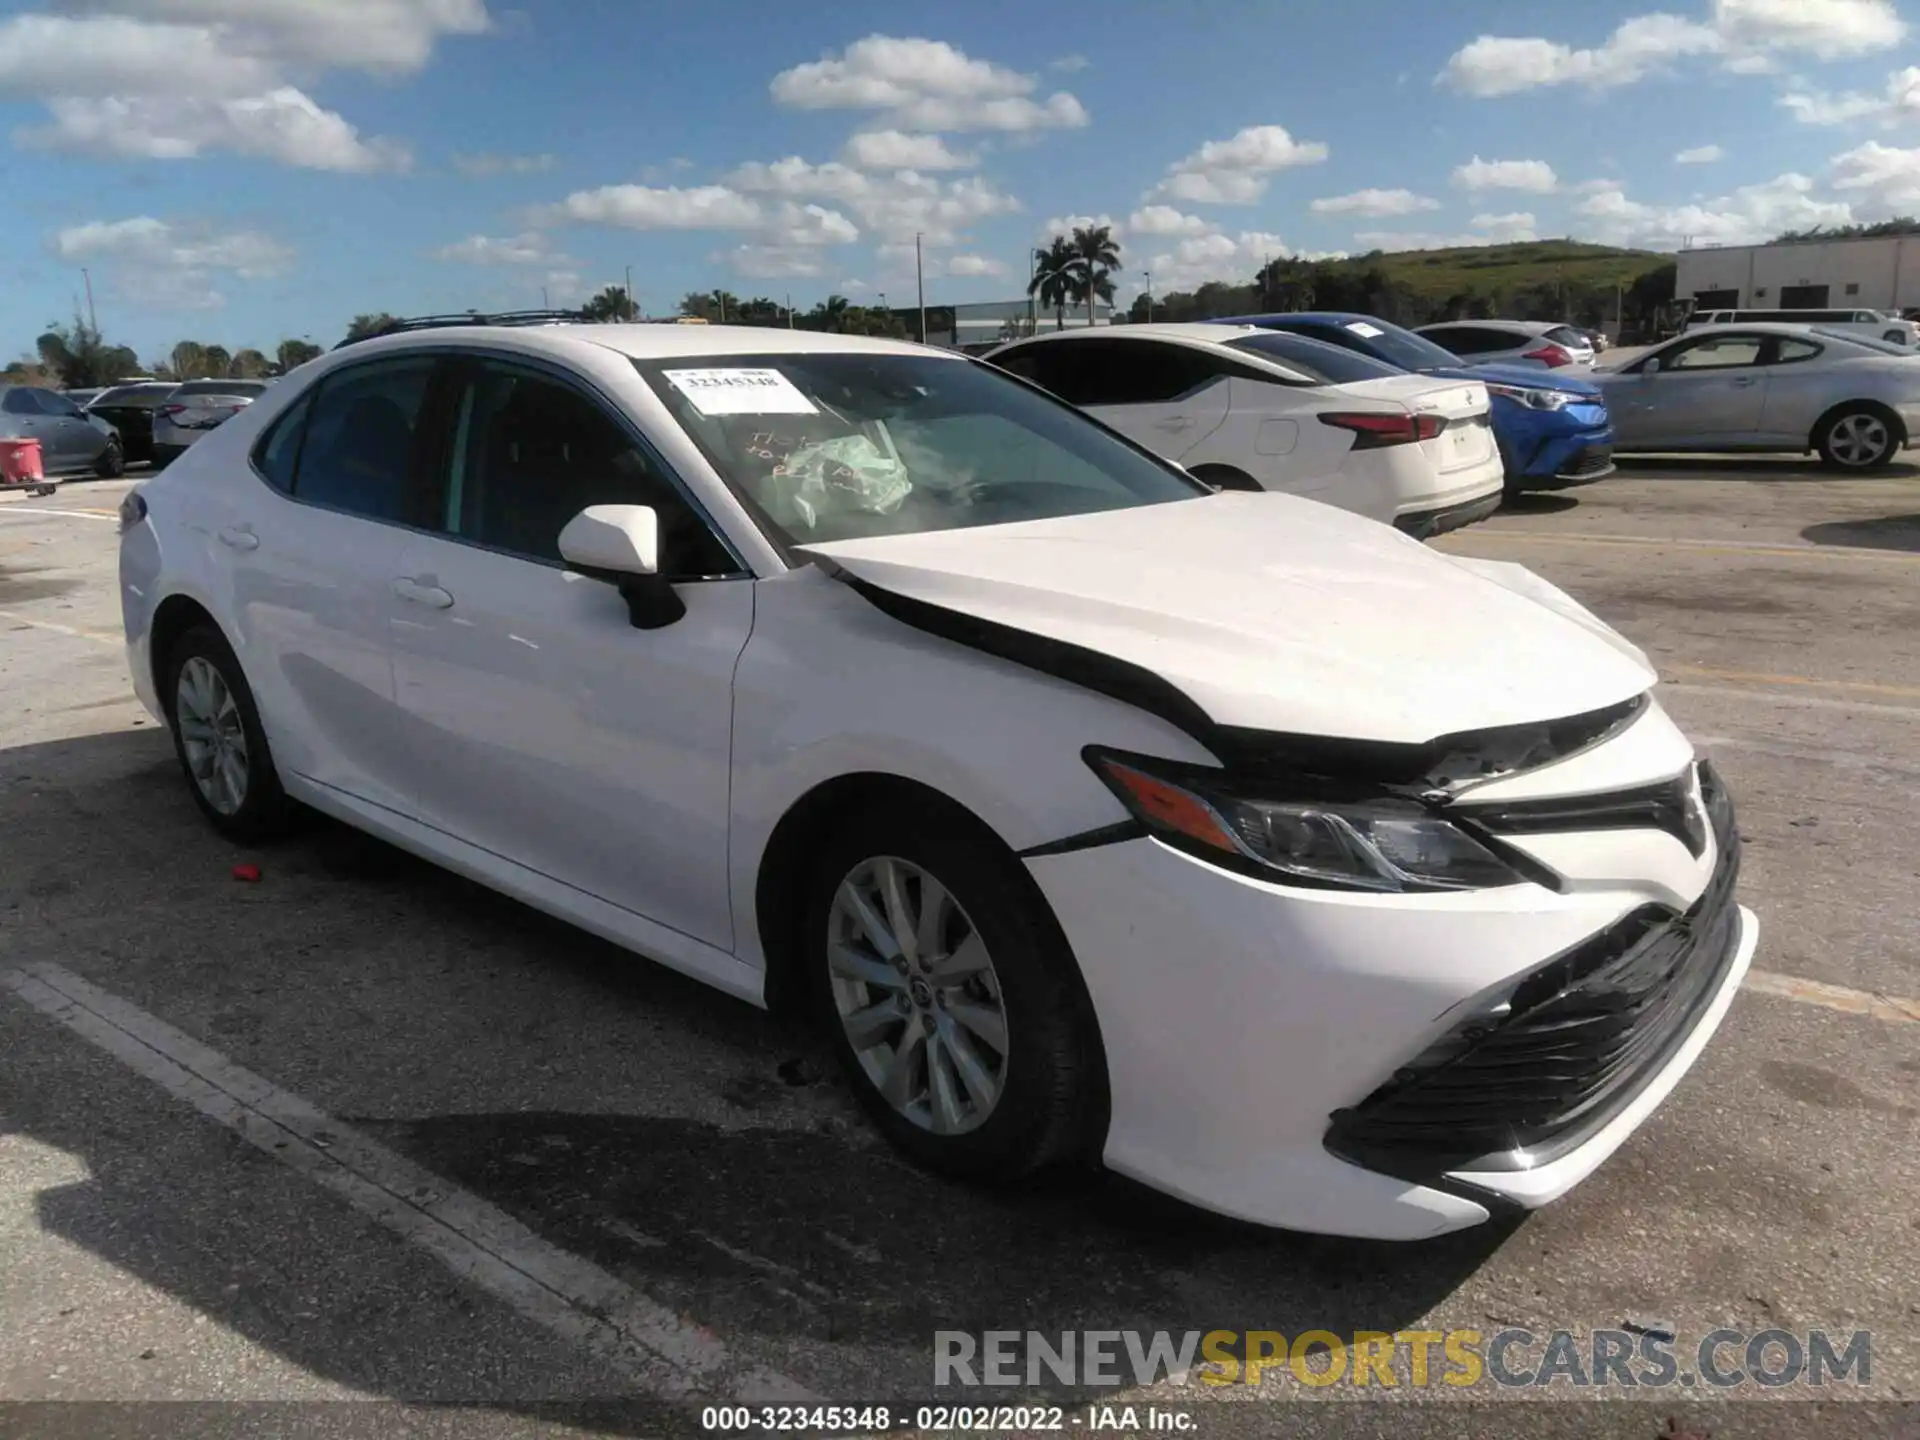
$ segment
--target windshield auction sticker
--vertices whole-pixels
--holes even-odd
[[[817,415],[815,405],[782,373],[774,369],[716,368],[664,370],[663,377],[690,401],[702,416],[782,414]]]

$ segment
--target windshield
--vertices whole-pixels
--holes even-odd
[[[778,539],[795,545],[1026,521],[1201,498],[1211,491],[1114,436],[1070,408],[983,364],[931,356],[831,352],[717,356],[633,363],[729,486],[749,504]]]
[[[1342,322],[1317,324],[1311,333],[1347,347],[1360,350],[1403,370],[1422,371],[1442,367],[1457,367],[1462,363],[1459,357],[1432,341],[1392,323],[1370,318],[1359,318]]]
[[[1240,337],[1227,342],[1230,346],[1285,363],[1323,384],[1354,382],[1399,376],[1403,371],[1367,355],[1286,332],[1269,331]]]

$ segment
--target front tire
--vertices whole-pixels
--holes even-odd
[[[849,1083],[876,1125],[896,1146],[929,1168],[976,1181],[1007,1182],[1062,1163],[1090,1159],[1102,1125],[1105,1085],[1097,1026],[1065,937],[1018,861],[966,814],[934,804],[897,803],[866,812],[821,845],[808,882],[803,957],[812,998]]]
[[[1834,469],[1857,473],[1882,468],[1890,462],[1901,446],[1903,438],[1896,423],[1884,412],[1870,406],[1852,406],[1823,421],[1814,443],[1823,463]]]
[[[1189,472],[1195,478],[1211,486],[1217,491],[1241,491],[1260,492],[1266,489],[1256,479],[1244,472],[1233,467],[1221,465],[1200,465]]]
[[[279,782],[255,702],[238,661],[221,632],[209,625],[197,625],[181,634],[170,649],[161,679],[161,695],[177,755],[196,804],[214,828],[229,839],[247,844],[276,836],[287,830],[294,811]]]
[[[124,451],[120,440],[110,440],[96,461],[95,472],[98,477],[106,479],[118,479],[124,474],[125,464]]]

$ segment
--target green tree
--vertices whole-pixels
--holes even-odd
[[[289,338],[281,341],[276,350],[276,359],[282,374],[287,373],[323,353],[321,347],[305,340]]]
[[[1054,310],[1056,317],[1056,330],[1064,330],[1064,308],[1076,295],[1074,269],[1077,258],[1073,245],[1066,237],[1055,235],[1045,249],[1036,249],[1034,253],[1034,271],[1028,287],[1029,296],[1036,297],[1041,307]]]
[[[174,376],[183,381],[208,376],[206,347],[197,341],[183,340],[173,347],[169,356],[170,367]]]
[[[106,345],[98,331],[77,314],[68,326],[53,325],[36,340],[36,349],[45,370],[56,376],[65,388],[103,386],[138,368],[137,356],[124,347]]]
[[[233,378],[257,379],[266,375],[271,363],[262,351],[247,346],[235,353],[229,367],[229,375]]]
[[[755,297],[739,303],[736,310],[729,313],[729,323],[766,327],[782,327],[788,324],[788,310],[767,297]]]
[[[1086,303],[1089,327],[1095,323],[1095,299],[1111,301],[1115,292],[1111,276],[1120,268],[1120,250],[1112,236],[1110,226],[1074,227],[1070,243],[1073,256],[1070,268],[1071,292],[1076,300]]]
[[[827,333],[848,333],[850,317],[853,313],[853,308],[844,296],[830,295],[823,301],[816,304],[811,311],[797,319],[797,327]]]
[[[638,308],[623,285],[609,285],[582,305],[582,312],[590,319],[602,323],[632,321],[638,317]]]
[[[357,314],[350,322],[345,339],[352,341],[360,340],[382,333],[396,322],[396,317],[384,312]]]
[[[233,361],[231,354],[224,347],[217,344],[206,345],[204,350],[205,362],[205,374],[210,378],[228,378],[231,372]]]
[[[713,292],[689,292],[682,297],[678,308],[681,315],[690,318],[695,318],[713,322],[718,317]]]

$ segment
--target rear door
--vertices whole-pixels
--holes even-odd
[[[46,422],[42,437],[51,437],[53,447],[60,457],[59,469],[74,470],[90,467],[104,448],[106,438],[66,396],[50,391],[40,391],[38,397]]]
[[[1079,353],[1075,384],[1079,394],[1066,397],[1115,429],[1167,459],[1180,461],[1222,426],[1228,415],[1230,362],[1201,348],[1148,338],[1124,340],[1104,339],[1071,342]]]

